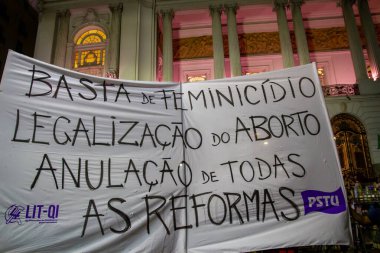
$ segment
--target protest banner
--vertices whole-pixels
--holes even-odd
[[[197,150],[185,149],[186,160],[191,168],[197,168],[198,173],[193,173],[192,182],[188,189],[188,221],[193,227],[188,233],[188,244],[189,252],[215,252],[219,250],[246,252],[253,250],[291,247],[308,245],[347,244],[349,240],[349,230],[344,185],[341,175],[339,162],[323,96],[314,64],[310,64],[285,70],[228,79],[183,85],[184,107],[190,108],[184,115],[184,126],[196,128],[203,135],[203,143]]]
[[[284,247],[325,244],[346,244],[351,241],[344,187],[326,110],[314,66],[310,65],[279,71],[250,76],[188,84],[115,80],[86,75],[44,63],[10,51],[0,87],[0,123],[2,131],[0,135],[0,173],[1,251],[11,252],[213,252],[222,251],[237,252]]]

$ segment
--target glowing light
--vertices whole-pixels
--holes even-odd
[[[95,30],[90,30],[83,33],[78,39],[76,43],[77,45],[86,44],[92,44],[104,42],[104,41],[106,38],[106,37],[105,33],[100,30],[93,29]]]
[[[321,67],[317,68],[317,71],[318,75],[321,85],[325,85],[326,83],[326,78],[325,71],[324,67]]]
[[[207,76],[205,75],[201,75],[199,76],[187,76],[187,81],[190,82],[196,82],[203,81],[207,80]]]
[[[367,65],[367,73],[369,78],[374,80],[375,81],[379,78],[379,74],[376,68],[371,68],[370,64],[368,67]]]

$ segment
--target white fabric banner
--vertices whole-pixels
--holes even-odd
[[[0,248],[2,252],[237,252],[274,248],[326,244],[348,244],[351,240],[344,186],[322,93],[314,64],[251,76],[189,84],[146,82],[107,79],[82,74],[44,63],[10,51],[4,71],[0,89],[0,149],[0,187]]]
[[[188,223],[196,227],[188,231],[188,252],[214,252],[222,250],[226,252],[255,250],[321,244],[348,244],[350,234],[344,188],[339,162],[323,96],[314,64],[310,64],[285,70],[223,80],[218,80],[183,85],[184,107],[191,109],[185,113],[184,124],[185,128],[192,127],[199,130],[203,137],[202,145],[196,150],[185,149],[186,159],[191,168],[196,168],[197,173],[193,173],[192,184],[188,187],[189,205]]]

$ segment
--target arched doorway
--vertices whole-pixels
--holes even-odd
[[[344,113],[335,116],[331,119],[334,136],[340,161],[342,168],[342,172],[346,182],[353,180],[356,178],[360,181],[366,181],[374,176],[369,150],[366,132],[362,123],[355,117],[349,114]]]

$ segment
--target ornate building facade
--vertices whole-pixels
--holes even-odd
[[[380,31],[380,2],[375,0],[189,0],[44,0],[35,2],[40,15],[34,57],[70,69],[95,75],[134,80],[188,82],[252,74],[316,62],[321,84],[324,91],[327,107],[332,124],[344,174],[358,176],[362,178],[372,178],[380,172],[380,53],[379,45]]]

